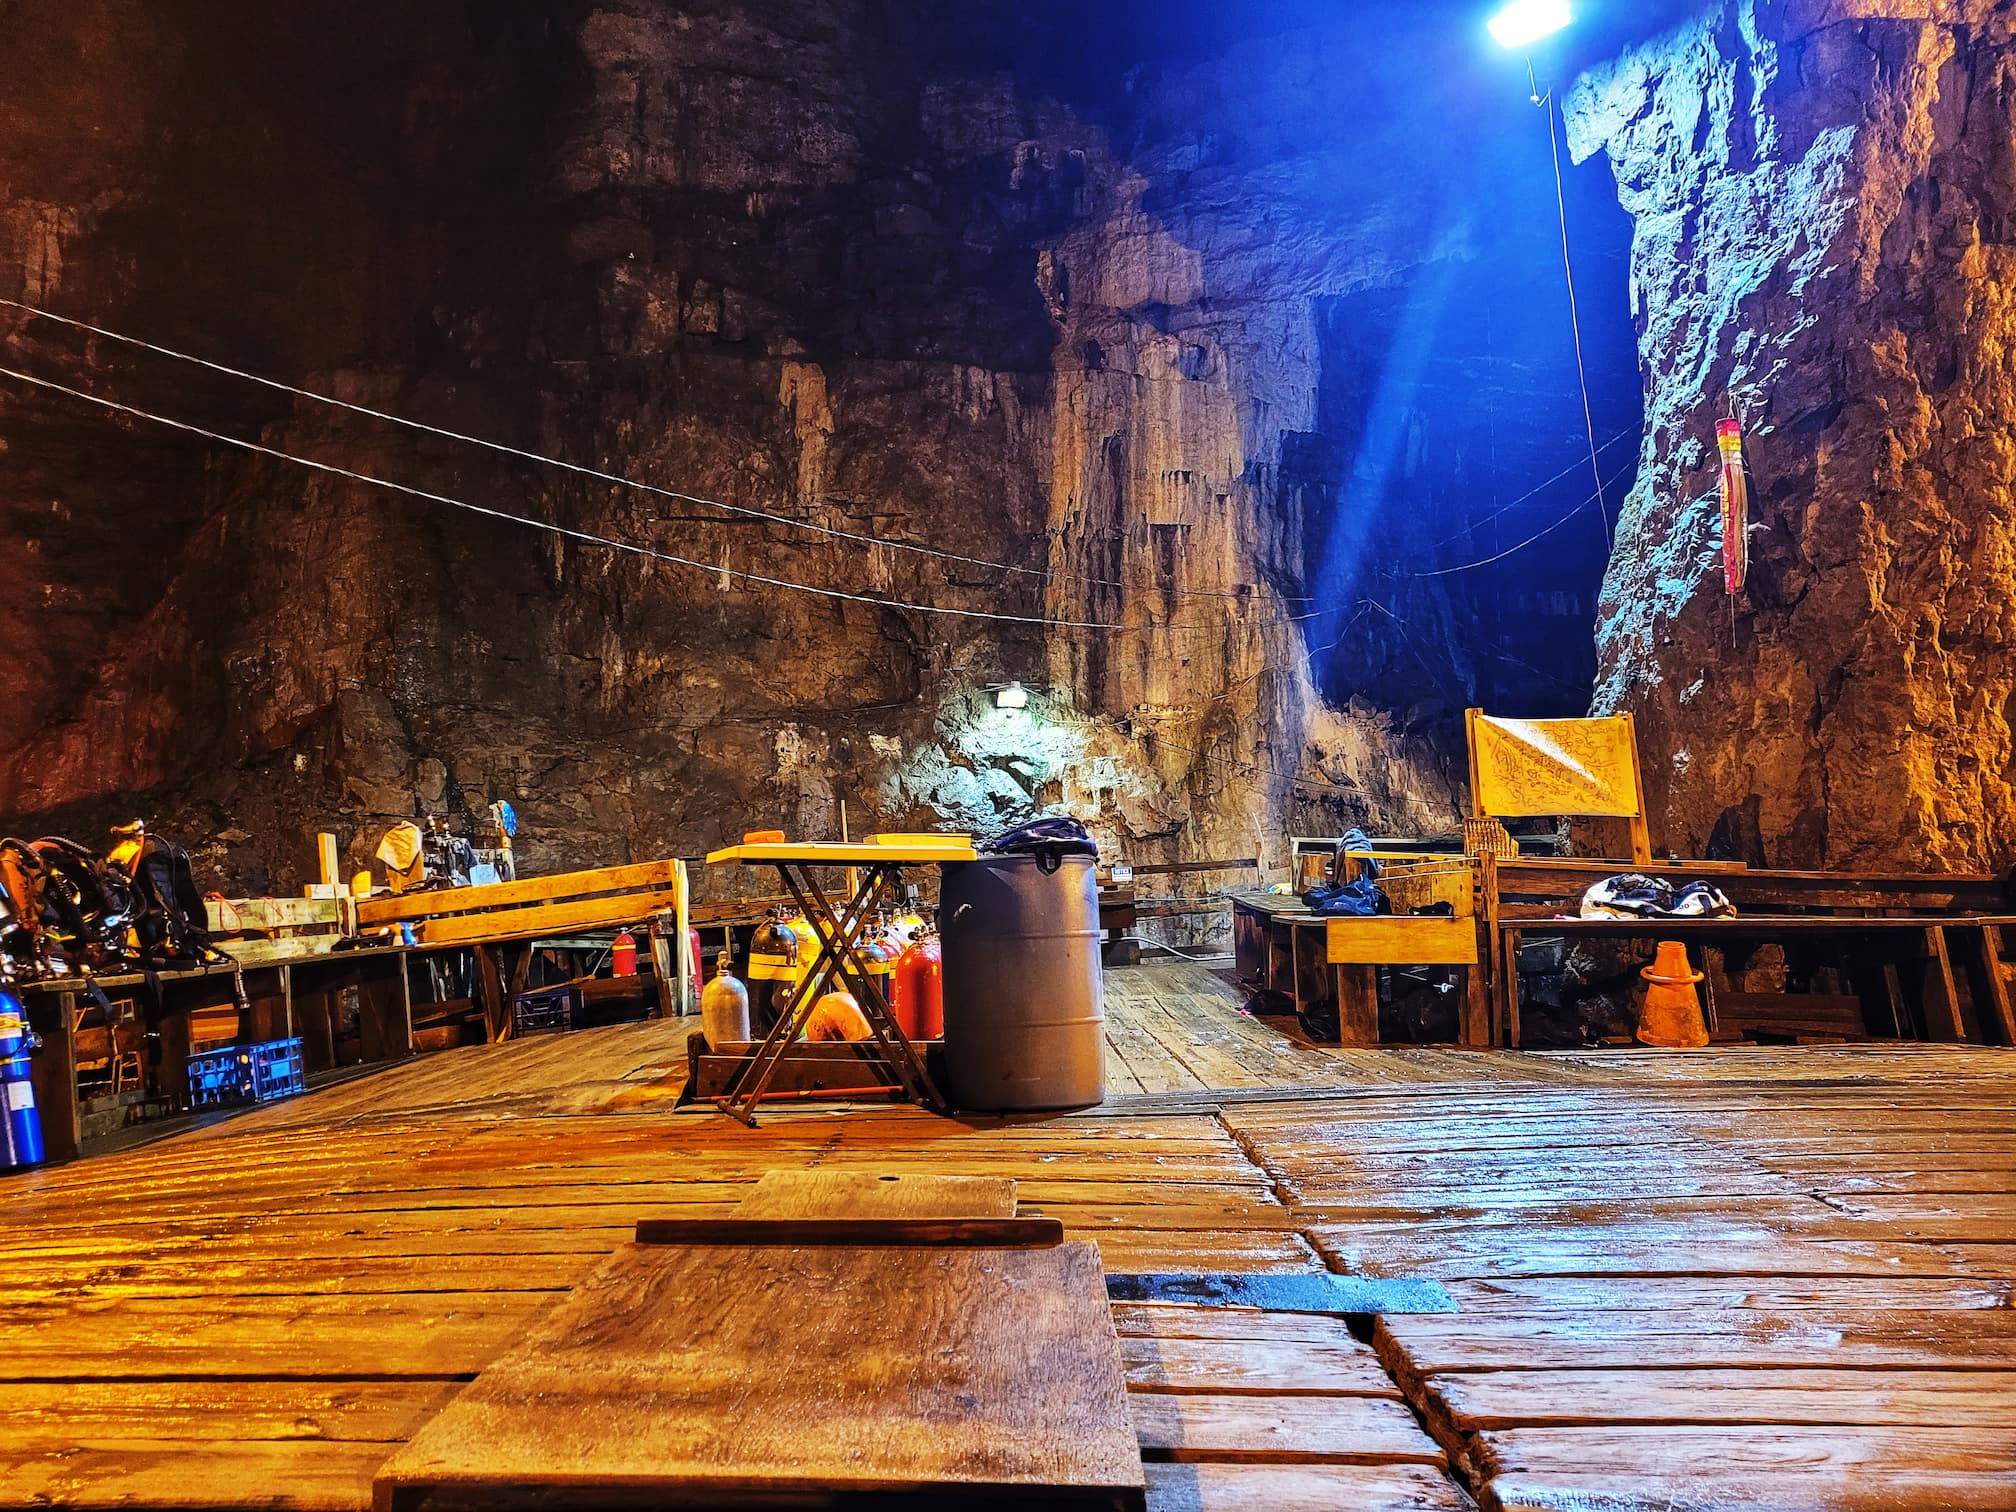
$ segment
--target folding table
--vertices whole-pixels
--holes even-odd
[[[907,836],[885,842],[754,842],[730,847],[708,854],[708,864],[774,865],[787,891],[813,925],[822,945],[810,968],[802,974],[789,1002],[727,1094],[714,1100],[721,1109],[753,1128],[755,1109],[796,1035],[801,1011],[836,983],[851,990],[892,1070],[913,1099],[934,1111],[945,1112],[947,1105],[860,956],[857,943],[879,904],[897,901],[902,867],[979,859],[966,836],[926,837]],[[852,877],[851,888],[838,907],[814,874],[821,869],[843,869]]]

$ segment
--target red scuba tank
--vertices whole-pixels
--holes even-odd
[[[899,1025],[907,1037],[913,1040],[942,1039],[944,1031],[942,988],[942,957],[937,937],[927,929],[920,932],[897,958],[894,975],[895,997],[892,1006]]]

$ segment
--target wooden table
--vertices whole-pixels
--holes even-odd
[[[312,1075],[345,1064],[396,1060],[412,1054],[412,1006],[404,947],[378,947],[291,958],[242,968],[245,996],[234,1039],[243,1044],[299,1036],[305,1069]],[[95,984],[109,996],[135,998],[144,1035],[143,1075],[158,1097],[178,1103],[186,1093],[192,1014],[235,1004],[237,967],[221,964],[155,973],[152,982],[138,971],[98,976]],[[29,1061],[48,1157],[51,1162],[76,1158],[84,1134],[77,1088],[78,1025],[92,998],[83,978],[63,976],[22,985],[30,1027],[43,1043]],[[344,1020],[348,1003],[356,1004],[355,1053],[350,1054]]]
[[[820,949],[730,1095],[716,1099],[717,1107],[753,1127],[755,1110],[797,1034],[803,1011],[831,986],[851,990],[892,1070],[914,1099],[937,1112],[948,1107],[915,1047],[904,1034],[879,986],[859,955],[858,942],[878,906],[897,903],[902,866],[978,860],[978,854],[966,837],[949,837],[946,843],[746,843],[709,853],[708,864],[771,865],[822,941]],[[818,882],[817,871],[843,869],[852,880],[852,890],[837,906]]]
[[[2005,1045],[2016,1044],[2016,1022],[2001,930],[2016,925],[2016,913],[2000,878],[1901,874],[1874,875],[1759,869],[1709,863],[1632,867],[1608,860],[1486,860],[1482,873],[1481,936],[1492,971],[1494,1039],[1515,1049],[1521,1045],[1518,951],[1526,937],[1676,939],[1699,945],[1824,940],[1864,959],[1871,987],[1860,994],[1871,1023],[1886,1023],[1900,1036],[1962,1042],[1970,1037],[1962,1012],[1961,982],[1977,1012],[1980,1036]],[[1723,892],[1738,910],[1737,918],[1594,920],[1575,916],[1587,887],[1626,870],[1675,882],[1706,880]]]

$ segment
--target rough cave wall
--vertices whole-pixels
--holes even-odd
[[[1354,119],[1326,106],[1351,40],[1259,48],[1141,81],[1134,139],[1002,77],[930,68],[902,7],[841,3],[435,7],[423,28],[390,4],[343,19],[283,6],[228,37],[203,5],[91,0],[60,15],[16,5],[0,117],[0,289],[377,406],[691,493],[857,532],[913,538],[1025,573],[846,545],[695,504],[559,474],[208,377],[40,323],[0,322],[21,365],[318,459],[727,568],[900,600],[1119,626],[1075,634],[789,594],[405,500],[18,391],[0,393],[7,540],[24,588],[0,600],[18,656],[1,671],[0,811],[80,831],[140,811],[191,844],[210,879],[255,892],[299,885],[317,827],[335,823],[356,866],[393,818],[517,803],[529,870],[701,850],[753,823],[835,834],[843,800],[855,828],[993,825],[1048,804],[1074,807],[1137,859],[1235,853],[1290,822],[1440,829],[1457,804],[1447,739],[1371,702],[1326,708],[1305,663],[1304,479],[1283,463],[1315,426],[1320,301],[1409,278],[1438,247],[1406,175],[1364,189]],[[1040,694],[1026,716],[993,710],[984,689],[1017,676]],[[398,33],[396,67],[368,39]]]
[[[1601,599],[1599,708],[1636,712],[1658,833],[1675,853],[1862,868],[2001,869],[2016,851],[2011,722],[2016,683],[2015,383],[2006,354],[2016,298],[2016,47],[2006,4],[1792,0],[1792,4],[1730,3],[1586,76],[1567,104],[1573,151],[1607,153],[1636,232],[1631,279],[1648,386],[1645,452]],[[1713,424],[1731,402],[1746,422],[1753,519],[1749,584],[1732,606],[1722,589]]]

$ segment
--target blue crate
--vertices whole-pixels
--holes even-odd
[[[189,1103],[191,1108],[217,1107],[266,1102],[304,1091],[305,1081],[300,1038],[289,1038],[243,1046],[232,1046],[191,1056],[188,1063]]]

